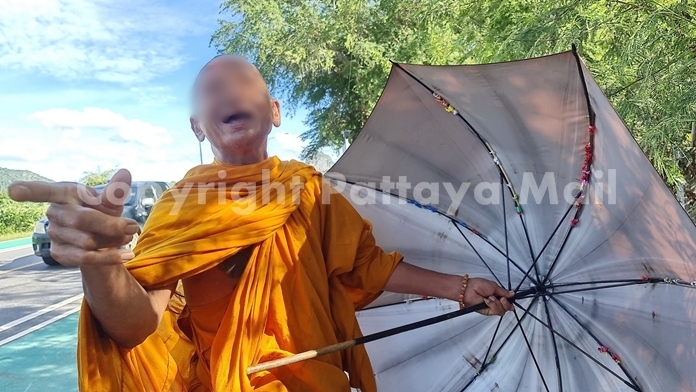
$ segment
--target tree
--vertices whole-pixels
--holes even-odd
[[[30,232],[38,220],[44,216],[48,205],[41,203],[21,203],[13,201],[6,192],[0,190],[0,234],[5,234],[26,233]]]
[[[378,98],[390,68],[389,60],[428,64],[460,64],[513,60],[569,50],[573,43],[639,143],[668,184],[674,187],[684,182],[684,174],[694,172],[686,180],[696,181],[695,159],[690,132],[691,124],[696,118],[696,12],[694,2],[673,0],[476,0],[225,0],[221,13],[233,16],[221,23],[211,42],[222,52],[246,56],[258,66],[276,93],[294,108],[302,106],[310,110],[306,123],[310,129],[302,136],[310,143],[303,155],[313,157],[324,145],[339,149],[343,142],[341,131],[350,129],[353,138],[363,125]],[[676,161],[674,156],[683,156],[684,160]]]
[[[78,182],[86,185],[91,187],[99,185],[106,184],[116,172],[118,169],[110,169],[102,170],[99,166],[96,170],[84,172],[82,176]]]
[[[670,186],[675,186],[683,182],[684,169],[675,159],[676,155],[686,157],[691,141],[690,130],[696,104],[696,6],[685,1],[657,1],[653,0],[611,1],[582,0],[573,2],[533,2],[539,7],[530,7],[526,1],[492,1],[484,3],[483,13],[470,12],[474,28],[468,38],[477,45],[474,61],[496,61],[548,54],[568,49],[572,43],[577,43],[580,54],[606,94],[658,171]]]
[[[233,14],[232,20],[221,22],[220,28],[213,37],[213,42],[223,52],[240,54],[252,60],[259,68],[277,94],[288,101],[292,109],[302,106],[311,110],[306,122],[310,129],[302,137],[310,142],[303,158],[311,158],[324,146],[339,148],[343,143],[342,131],[349,130],[354,138],[377,101],[390,67],[389,59],[428,63],[451,63],[460,61],[465,57],[456,44],[452,26],[439,24],[443,18],[452,19],[447,10],[448,6],[460,8],[457,0],[440,1],[393,0],[377,1],[347,0],[338,1],[248,0],[228,0],[223,5],[223,13]]]

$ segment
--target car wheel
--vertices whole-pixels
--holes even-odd
[[[57,266],[61,264],[51,257],[42,257],[44,263],[50,266]]]
[[[135,247],[139,238],[140,232],[139,230],[137,233],[135,233],[131,241],[127,244],[122,247],[124,249],[130,250],[132,251]]]

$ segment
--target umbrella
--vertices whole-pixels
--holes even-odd
[[[470,314],[366,344],[380,391],[696,391],[696,266],[696,228],[652,166],[574,50],[534,59],[482,65],[434,66],[395,63],[377,105],[357,138],[326,176],[373,225],[377,241],[386,251],[399,250],[409,263],[444,272],[482,277],[530,294],[516,301],[516,311],[501,318]],[[387,293],[357,315],[364,335],[458,310],[456,302],[434,298],[419,298]]]

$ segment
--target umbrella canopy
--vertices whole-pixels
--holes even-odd
[[[516,313],[497,318],[469,315],[367,344],[380,391],[696,391],[696,228],[647,159],[574,50],[555,55],[519,61],[483,65],[441,66],[394,64],[385,89],[362,132],[327,175],[365,217],[373,223],[375,236],[385,251],[399,250],[411,264],[440,271],[488,278],[513,289],[537,288],[537,294],[517,302]],[[371,333],[456,310],[459,304],[446,300],[409,298],[387,293],[357,316],[364,334]]]

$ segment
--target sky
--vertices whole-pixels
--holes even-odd
[[[0,167],[32,171],[56,181],[77,181],[87,170],[125,168],[131,171],[134,180],[174,181],[182,178],[188,169],[200,163],[199,145],[189,127],[189,90],[198,70],[218,52],[209,45],[210,37],[218,27],[219,13],[220,0],[0,0]],[[304,144],[298,136],[307,128],[302,124],[306,111],[299,109],[292,118],[285,116],[280,127],[273,130],[269,139],[269,153],[284,159],[298,158]],[[208,142],[202,144],[204,164],[214,159]]]

